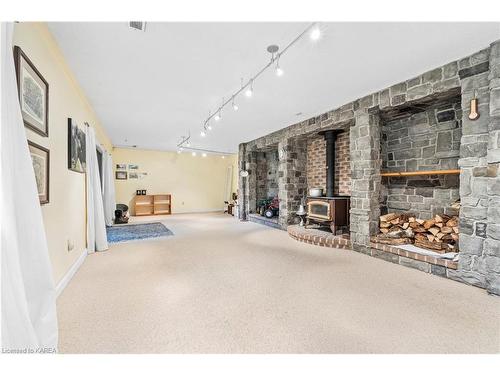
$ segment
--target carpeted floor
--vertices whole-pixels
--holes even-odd
[[[199,214],[195,215],[174,215],[163,220],[176,236],[112,245],[109,251],[90,255],[58,300],[60,339],[59,351],[67,353],[485,353],[500,352],[500,298],[489,295],[483,290],[350,251],[324,248],[297,242],[289,238],[285,232],[248,222],[241,223],[229,216],[220,214]]]

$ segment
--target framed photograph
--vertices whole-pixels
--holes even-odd
[[[138,179],[139,177],[137,172],[129,172],[128,174],[128,178],[131,179]]]
[[[116,170],[126,170],[127,168],[127,164],[116,164]]]
[[[49,203],[49,182],[50,160],[50,151],[47,149],[28,140],[28,144],[33,166],[37,188],[40,204],[44,204]]]
[[[127,172],[125,171],[116,171],[115,174],[115,178],[118,180],[127,180]]]
[[[19,46],[14,46],[14,55],[20,104],[23,120],[26,127],[43,136],[48,137],[48,112],[49,86],[47,82]]]
[[[71,118],[68,118],[68,169],[80,173],[84,173],[86,169],[86,147],[85,134]]]
[[[129,164],[128,167],[129,170],[138,170],[139,168],[140,167],[136,164]]]

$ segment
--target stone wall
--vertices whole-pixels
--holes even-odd
[[[456,98],[450,102],[431,107],[424,111],[413,114],[403,118],[385,122],[382,127],[382,169],[389,172],[401,172],[458,169],[458,159],[460,147],[462,115],[460,99]],[[382,182],[381,197],[382,213],[393,212],[411,212],[421,219],[428,219],[438,214],[458,215],[458,211],[452,209],[450,205],[459,199],[459,180],[458,175],[429,175],[425,176],[397,177],[385,177]]]
[[[272,198],[278,196],[278,152],[277,149],[257,153],[256,176],[256,196],[257,202],[263,199]]]
[[[296,223],[298,219],[295,214],[303,200],[306,194],[307,184],[306,170],[307,158],[307,140],[299,138],[289,138],[280,142],[278,146],[280,153],[279,157],[278,180],[280,204],[279,221],[283,228],[286,228],[288,224]]]
[[[307,140],[307,185],[308,189],[313,188],[322,188],[326,192],[326,142],[323,135],[317,135]],[[349,129],[341,133],[337,136],[335,162],[335,184],[334,191],[335,195],[350,195],[351,185],[351,180],[349,138]]]
[[[459,164],[461,169],[460,182],[461,209],[460,214],[460,256],[458,269],[452,276],[456,279],[484,288],[493,293],[500,294],[500,180],[499,176],[500,150],[499,136],[500,132],[500,42],[496,42],[487,50],[460,61],[462,93],[462,107],[464,112]],[[470,100],[474,97],[478,98],[480,118],[474,121],[469,120],[467,115],[470,105]]]

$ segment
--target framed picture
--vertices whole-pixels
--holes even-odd
[[[129,164],[128,167],[129,170],[138,170],[139,168],[140,167],[136,164]]]
[[[126,170],[127,168],[127,164],[116,164],[116,170]]]
[[[137,172],[129,172],[128,174],[128,178],[131,179],[138,179],[139,177]]]
[[[84,173],[86,169],[86,147],[85,134],[71,118],[68,118],[68,169],[80,173]]]
[[[49,86],[47,82],[19,46],[14,46],[14,55],[20,104],[23,120],[26,127],[43,136],[48,137],[48,112]]]
[[[33,166],[37,188],[40,204],[44,204],[49,203],[49,182],[50,160],[50,151],[47,149],[28,140],[28,144]]]
[[[115,178],[118,180],[127,180],[127,172],[125,171],[116,171],[115,174]]]

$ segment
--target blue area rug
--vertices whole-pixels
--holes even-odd
[[[145,224],[121,225],[123,226],[118,225],[110,227],[107,227],[107,239],[109,243],[113,243],[137,240],[149,238],[154,238],[159,237],[170,236],[174,233],[160,223],[143,223]]]

